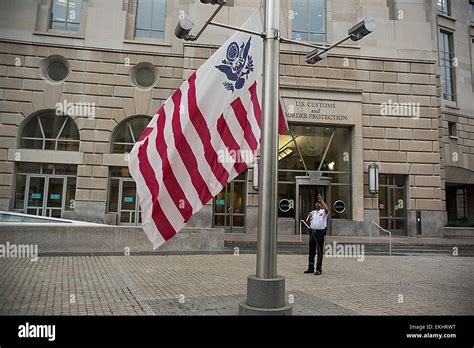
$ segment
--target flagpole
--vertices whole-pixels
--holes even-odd
[[[263,87],[262,129],[259,167],[259,200],[257,240],[257,256],[256,275],[249,276],[247,282],[247,301],[239,306],[239,314],[256,315],[291,315],[292,307],[285,300],[285,279],[277,274],[277,222],[278,138],[279,73],[279,20],[280,0],[265,0],[265,25],[264,46]]]
[[[260,184],[257,247],[257,268],[256,273],[257,277],[267,279],[276,277],[277,215],[277,176],[278,166],[277,159],[278,139],[279,65],[279,42],[278,38],[279,22],[279,6],[280,0],[265,0],[265,27],[264,50],[263,84],[262,119],[261,152],[261,167],[259,180]]]

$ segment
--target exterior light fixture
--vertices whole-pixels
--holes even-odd
[[[198,40],[201,35],[209,25],[220,27],[259,36],[263,38],[266,37],[264,33],[246,29],[233,26],[226,24],[216,22],[212,21],[226,4],[228,2],[225,0],[200,0],[201,4],[219,5],[214,12],[209,18],[204,25],[196,35],[191,35],[190,32],[193,28],[194,24],[192,20],[189,16],[185,15],[179,21],[175,29],[175,36],[180,39],[187,41],[194,41]]]
[[[350,29],[348,30],[348,34],[353,41],[357,41],[361,39],[369,34],[375,30],[375,21],[372,17],[368,17],[357,24]]]
[[[374,163],[369,164],[368,169],[369,192],[369,193],[374,195],[378,194],[379,186],[379,169],[378,165],[374,162]]]
[[[252,185],[254,190],[257,191],[258,191],[258,183],[259,169],[258,171],[259,165],[259,161],[256,157],[254,160],[253,166],[253,170]]]
[[[316,47],[317,48],[307,54],[305,59],[306,63],[310,64],[314,64],[319,61],[326,58],[328,54],[327,52],[333,48],[343,43],[349,39],[356,41],[361,39],[369,34],[375,30],[375,20],[371,17],[366,18],[348,30],[348,36],[345,37],[334,43],[329,46],[319,46],[311,45],[307,43],[299,43],[298,41],[286,39],[281,39],[282,42],[286,42],[298,44],[302,44],[308,46]]]
[[[175,36],[180,39],[182,39],[186,41],[193,40],[194,37],[190,34],[190,32],[193,28],[194,24],[192,20],[189,16],[185,15],[179,20],[179,21],[175,29]]]
[[[306,55],[306,62],[309,64],[314,64],[326,58],[327,58],[328,54],[327,51],[319,50],[317,49],[311,52]]]

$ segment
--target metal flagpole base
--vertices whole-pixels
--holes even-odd
[[[248,277],[247,288],[247,301],[239,305],[239,315],[292,315],[292,305],[285,302],[285,278],[278,276],[276,278],[268,279],[258,278],[254,275]]]

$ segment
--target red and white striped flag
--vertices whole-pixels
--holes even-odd
[[[129,162],[130,172],[136,183],[142,215],[142,226],[154,248],[159,246],[174,236],[186,223],[192,215],[198,211],[225,187],[232,180],[252,164],[260,142],[263,50],[263,38],[237,31],[164,103],[148,125],[132,149]],[[262,13],[259,9],[246,22],[242,27],[262,33]],[[284,132],[287,128],[280,108],[280,132]]]

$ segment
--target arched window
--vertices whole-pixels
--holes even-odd
[[[125,153],[130,152],[133,146],[150,121],[152,119],[148,116],[139,116],[130,118],[121,123],[117,127],[112,138],[112,153]]]
[[[79,149],[79,131],[73,119],[66,115],[58,115],[53,111],[47,111],[31,118],[23,128],[20,140],[20,148],[47,150],[78,151]]]

